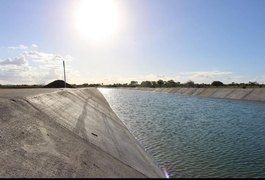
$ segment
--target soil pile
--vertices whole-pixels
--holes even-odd
[[[50,83],[43,87],[46,88],[64,88],[65,86],[65,81],[61,80],[56,80]],[[66,82],[66,87],[69,88],[73,88],[73,86],[67,83]]]

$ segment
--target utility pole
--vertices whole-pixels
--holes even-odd
[[[66,89],[66,80],[65,67],[65,62],[63,61],[64,74],[64,77],[65,87]]]

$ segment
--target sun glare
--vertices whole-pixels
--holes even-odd
[[[81,37],[91,40],[106,40],[114,36],[114,34],[118,32],[120,23],[120,17],[118,11],[117,5],[115,4],[113,0],[81,0],[77,8],[76,13],[76,21],[75,19],[77,31],[79,32]]]

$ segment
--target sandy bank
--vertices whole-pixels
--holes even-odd
[[[103,96],[96,88],[85,88],[83,89],[66,89],[52,90],[40,92],[27,93],[24,91],[19,96],[19,90],[12,92],[14,95],[0,91],[0,177],[164,177],[161,171],[155,164],[148,154],[143,150],[125,126],[112,110]]]
[[[249,100],[256,101],[265,102],[265,88],[248,88],[244,89],[238,88],[132,88],[130,89],[149,91],[158,92],[162,92],[173,93],[182,95],[201,96],[211,97],[216,98],[233,99],[242,100]]]

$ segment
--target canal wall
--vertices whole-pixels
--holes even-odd
[[[200,96],[229,99],[244,100],[249,100],[256,101],[265,102],[265,88],[244,88],[246,89],[240,88],[131,88],[133,89],[147,91],[160,92],[173,93],[181,95]]]
[[[163,177],[162,171],[140,145],[113,111],[101,93],[95,88],[84,88],[80,89],[62,89],[51,92],[24,97],[0,97],[0,177],[55,177],[59,178],[76,177],[80,177],[95,178],[99,177],[144,178],[152,178]]]

